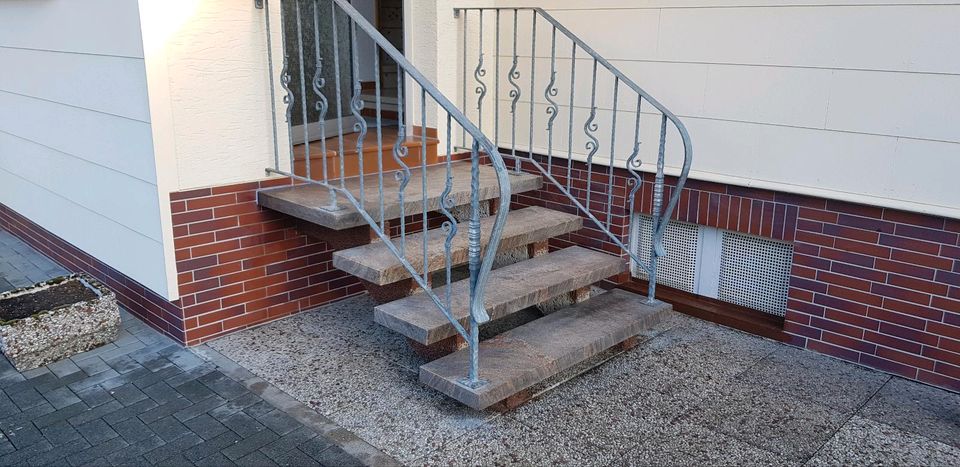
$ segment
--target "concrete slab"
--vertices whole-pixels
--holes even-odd
[[[578,230],[582,227],[582,217],[539,207],[529,207],[509,212],[499,247],[500,251],[527,245]],[[383,242],[375,242],[371,244],[335,252],[333,256],[333,266],[377,285],[386,285],[411,277],[408,270],[403,266],[392,251]],[[430,272],[443,270],[446,266],[445,244],[448,234],[441,229],[427,231],[428,252],[427,263]],[[468,230],[462,222],[451,242],[451,268],[468,263]],[[422,247],[424,232],[407,236],[406,260],[422,274],[424,259]],[[481,246],[486,249],[495,218],[491,216],[481,219]]]
[[[347,199],[340,195],[337,200],[338,210],[328,210],[330,195],[329,190],[314,183],[258,191],[258,201],[260,205],[327,228],[338,230],[368,225],[366,221]],[[379,220],[381,216],[377,175],[366,175],[364,179],[365,191],[361,193],[359,176],[345,179],[345,188],[358,199],[363,198],[366,211],[373,218]],[[453,181],[450,197],[455,205],[469,204],[471,195],[470,162],[456,162],[451,164]],[[426,171],[426,211],[439,210],[441,194],[444,190],[446,179],[446,166],[441,164],[428,167]],[[404,192],[403,215],[418,214],[424,212],[423,193],[423,173],[419,170],[411,170],[410,178]],[[401,205],[398,198],[399,182],[393,176],[384,178],[384,196],[383,217],[388,220],[400,217]],[[479,175],[480,187],[479,192],[480,201],[499,198],[500,194],[499,184],[494,168],[482,164]],[[528,174],[511,175],[509,179],[512,194],[539,189],[542,182],[539,176]]]
[[[570,308],[565,309],[504,333],[492,339],[482,342],[479,349],[481,364],[480,378],[487,383],[477,388],[470,388],[460,382],[469,366],[469,348],[420,366],[420,381],[475,409],[483,409],[502,400],[640,333],[657,322],[670,307],[667,303],[647,304],[645,297],[619,290],[613,290]]]
[[[893,377],[863,408],[860,413],[864,417],[893,426],[903,431],[914,433],[960,448],[960,394],[948,392],[928,385]]]
[[[931,439],[898,429],[892,426],[854,415],[817,453],[806,465],[817,466],[858,465],[905,465],[928,466],[960,466],[960,449]]]
[[[571,247],[542,256],[494,270],[488,283],[485,307],[492,321],[542,302],[548,299],[595,283],[626,270],[626,263],[620,258],[580,247]],[[428,345],[455,335],[457,331],[426,294],[419,294],[378,306],[374,310],[374,318],[376,322],[418,342]],[[464,280],[452,284],[451,315],[463,325],[469,322],[469,280]],[[433,289],[438,296],[445,296],[445,287]]]

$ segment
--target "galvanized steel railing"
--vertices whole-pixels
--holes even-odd
[[[655,296],[657,259],[665,254],[661,238],[677,204],[692,162],[692,146],[687,130],[677,117],[578,37],[541,8],[501,7],[497,8],[456,8],[455,12],[462,24],[462,109],[469,114],[472,106],[482,130],[486,100],[492,95],[494,144],[509,151],[508,157],[515,161],[514,169],[519,172],[524,164],[530,164],[562,193],[614,243],[624,250],[636,264],[649,274],[648,300],[653,301]],[[629,215],[635,212],[635,198],[644,180],[638,170],[641,166],[641,114],[652,111],[659,114],[659,134],[652,202],[653,229],[650,262],[645,262],[612,232],[614,170],[616,163],[617,118],[621,87],[636,96],[632,151],[623,163],[634,181],[628,196]],[[609,159],[606,164],[606,174],[601,167],[596,174],[607,175],[606,186],[596,187],[601,180],[594,181],[594,161],[601,147],[597,104],[598,70],[603,70],[612,77],[611,117],[609,127]],[[669,200],[664,207],[664,169],[668,122],[678,131],[683,147],[683,164]],[[573,194],[573,172],[575,124],[582,125],[587,170],[584,203]],[[577,82],[577,60],[591,61],[589,93],[591,100],[583,121],[576,119],[576,90],[587,91]],[[537,81],[537,30],[538,20],[548,27],[550,40],[549,71]],[[561,82],[569,85],[568,112],[565,147],[555,145],[554,134],[561,104],[556,100]],[[529,124],[526,149],[517,138],[518,103],[523,96],[529,100]],[[501,140],[500,99],[509,97],[509,141]],[[535,114],[538,110],[545,112],[545,145],[535,145]],[[607,195],[603,222],[591,208],[593,194]],[[485,59],[491,38],[494,43],[494,69],[492,87],[488,82],[488,63]],[[560,57],[572,64],[564,70],[558,69],[558,32],[569,55]],[[477,101],[468,103],[468,83],[472,79]],[[506,83],[501,78],[501,56],[511,67],[506,72]],[[529,62],[528,77],[521,76],[520,61]],[[518,26],[529,27],[529,37],[518,37]],[[564,157],[566,168],[554,165],[554,156]],[[505,28],[512,31],[512,39],[501,39],[501,31]],[[533,156],[538,149],[547,162],[543,164]],[[520,85],[523,78],[529,78],[529,87]],[[557,75],[568,71],[569,81]],[[566,184],[557,179],[555,174],[564,177]],[[530,57],[521,57],[521,52],[530,52]],[[539,104],[536,97],[542,94],[544,100]],[[502,56],[504,45],[509,51]],[[467,68],[474,63],[472,72]],[[580,59],[578,52],[586,55]]]
[[[478,325],[489,320],[483,301],[484,293],[509,208],[510,198],[509,172],[496,146],[450,101],[425,77],[372,25],[345,0],[285,0],[286,6],[296,8],[292,19],[296,24],[281,24],[281,28],[296,27],[296,56],[284,53],[279,79],[282,89],[272,89],[271,95],[276,109],[276,93],[282,93],[286,108],[287,144],[290,150],[290,171],[282,169],[278,142],[273,165],[267,171],[326,188],[332,201],[327,209],[354,209],[359,212],[379,239],[385,244],[471,347],[471,367],[463,383],[475,387],[484,384],[479,378],[478,346],[479,340]],[[452,158],[452,137],[459,131],[468,143],[471,167],[471,200],[467,223],[470,282],[470,321],[468,330],[451,314],[450,286],[440,295],[431,288],[426,234],[421,245],[408,245],[405,207],[405,193],[412,171],[420,169],[422,181],[422,227],[428,230],[427,129],[429,125],[446,131],[445,185],[440,197],[439,211],[445,219],[441,228],[445,236],[445,264],[446,284],[451,282],[451,243],[458,230],[459,221],[451,211],[455,206],[450,194],[453,186]],[[381,51],[395,64],[397,73],[397,138],[390,155],[401,170],[384,170],[382,123],[383,119],[380,70]],[[479,166],[482,153],[486,154],[496,172],[499,185],[499,205],[487,249],[481,254],[479,182]],[[361,112],[365,107],[359,75],[358,33],[371,38],[375,79],[373,93],[376,138],[371,138],[369,125]],[[345,183],[343,118],[353,119],[360,176],[357,192],[352,192]],[[406,165],[408,149],[404,144],[412,130],[404,106],[409,101],[419,113],[420,161],[419,168]],[[294,174],[293,112],[302,114],[305,158],[305,175]],[[329,129],[325,122],[331,105],[325,93],[330,85],[321,75],[323,63],[331,59],[336,70],[334,84],[336,131]],[[399,235],[392,238],[383,205],[394,200],[400,204]],[[333,57],[323,57],[320,36],[320,24],[329,19],[333,45]],[[269,0],[264,0],[271,84],[275,82]],[[310,166],[310,144],[311,139],[321,141],[321,173]],[[335,174],[327,173],[327,138],[336,138],[337,151],[330,155],[339,166]],[[376,163],[376,187],[364,186],[364,164]],[[423,249],[422,268],[415,267],[407,258],[410,248]],[[311,136],[308,113],[318,112],[319,133]],[[384,176],[393,176],[399,183],[395,194],[384,189]],[[352,77],[345,91],[340,72],[342,66],[352,66]],[[349,117],[344,116],[341,101],[343,92],[349,92]],[[350,57],[340,57],[339,41],[349,41]],[[366,204],[367,190],[377,190],[376,207]],[[312,22],[314,38],[305,40],[302,26]],[[314,60],[315,76],[305,76],[304,70],[310,60]],[[297,60],[299,77],[290,76],[291,60]],[[351,207],[337,205],[338,197],[346,199]],[[348,31],[341,31],[337,24],[348,22]],[[275,141],[278,117],[274,111]],[[302,97],[297,103],[295,88]],[[436,118],[427,120],[432,111]]]

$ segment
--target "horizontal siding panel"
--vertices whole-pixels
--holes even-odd
[[[109,169],[4,133],[0,133],[0,167],[8,172],[86,208],[156,241],[161,241],[159,201],[156,186]]]
[[[0,130],[38,143],[101,166],[108,167],[136,178],[153,183],[156,178],[156,169],[153,154],[150,124],[107,114],[89,111],[52,102],[0,91],[0,108],[17,110],[13,112],[0,112]]]
[[[3,25],[0,29],[0,47],[11,47],[143,58],[138,2],[130,0],[47,0],[41,1],[0,1],[0,16],[3,20]]]
[[[167,287],[162,244],[158,241],[148,238],[133,231],[64,197],[29,182],[0,167],[0,201],[60,237],[162,295],[166,295]]]
[[[143,59],[78,54],[42,51],[0,48],[0,62],[8,72],[0,73],[0,90],[29,96],[146,122],[150,122],[145,69]]]

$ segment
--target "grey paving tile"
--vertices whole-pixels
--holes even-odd
[[[226,431],[184,451],[184,456],[189,460],[195,462],[217,454],[226,449],[230,448],[240,442],[242,438],[230,431]]]
[[[222,450],[223,454],[229,459],[236,461],[265,446],[280,438],[277,434],[269,430],[263,430],[241,440],[229,447]]]
[[[151,399],[147,398],[106,415],[102,418],[107,422],[111,424],[119,423],[132,417],[136,417],[141,414],[158,407],[157,403]]]
[[[960,394],[952,393],[926,385],[894,377],[864,406],[859,415],[877,421],[891,425],[904,431],[915,433],[960,448]]]
[[[261,467],[269,467],[277,465],[277,464],[262,453],[258,451],[256,451],[236,461],[236,464],[240,466]]]
[[[19,449],[11,453],[0,456],[0,465],[15,465],[24,464],[31,458],[53,449],[53,445],[43,440],[42,442],[31,445],[23,449]]]
[[[197,416],[204,414],[225,404],[227,401],[218,396],[214,395],[182,409],[174,413],[173,416],[180,421],[187,421]]]
[[[145,424],[137,418],[133,417],[115,424],[111,426],[126,442],[131,443],[137,442],[155,435],[155,433]]]
[[[103,456],[121,451],[129,445],[122,438],[114,438],[104,443],[89,447],[72,455],[68,456],[66,460],[70,465],[77,466],[94,466],[99,467],[111,465]]]
[[[76,426],[95,420],[115,411],[123,408],[122,404],[116,401],[112,401],[107,403],[87,410],[67,419],[68,422]]]
[[[164,382],[160,381],[150,386],[142,388],[142,392],[161,405],[179,399],[183,398],[180,394]]]
[[[11,444],[19,450],[32,445],[45,441],[43,434],[32,423],[27,422],[4,427],[2,433]]]
[[[215,371],[198,378],[199,381],[225,399],[230,400],[243,396],[250,392],[240,384],[227,377],[219,372]]]
[[[263,447],[259,450],[282,465],[284,464],[279,461],[278,457],[287,452],[295,449],[300,445],[317,437],[317,433],[305,427],[301,427],[284,435],[278,439]]]
[[[807,465],[820,466],[847,465],[902,465],[925,466],[953,466],[960,465],[960,450],[956,447],[865,418],[854,416],[817,453]]]
[[[45,403],[46,400],[35,388],[30,387],[17,391],[7,391],[9,397],[22,411],[38,405]]]
[[[216,454],[206,457],[195,462],[195,465],[199,466],[220,467],[227,467],[237,465],[232,461],[231,461],[225,457],[222,453],[216,453]]]
[[[46,367],[57,376],[61,378],[65,376],[82,370],[70,359],[64,359],[57,362],[51,363]]]
[[[141,365],[128,355],[124,354],[125,355],[118,356],[104,361],[109,365],[109,366],[122,375],[138,369],[144,368]]]
[[[778,391],[771,391],[758,387],[732,384],[723,395],[711,399],[703,407],[692,410],[687,415],[689,420],[758,447],[771,451],[792,461],[804,460],[813,455],[846,420],[849,415],[823,405],[803,400]]]
[[[62,387],[49,391],[43,396],[52,406],[58,409],[80,402],[81,400],[76,394],[67,387]]]
[[[28,462],[31,465],[37,466],[44,465],[62,463],[62,459],[75,453],[80,452],[90,447],[90,443],[84,439],[77,439],[55,446],[49,450],[31,457]]]
[[[111,401],[115,400],[110,393],[98,386],[93,386],[76,392],[75,395],[90,407],[94,407],[105,404]],[[68,388],[59,388],[62,389],[70,389]]]
[[[248,415],[242,412],[237,412],[220,420],[218,420],[243,438],[249,437],[261,431],[266,429],[266,427]]]
[[[76,426],[77,431],[92,445],[96,445],[119,436],[117,432],[101,419],[97,419],[82,425]]]
[[[10,398],[0,389],[0,420],[17,414],[21,412],[20,408],[16,406]]]
[[[825,404],[842,411],[854,411],[858,409],[890,379],[889,375],[826,356],[796,348],[783,346],[737,377],[745,383],[762,387],[772,390],[784,391],[794,396]]]
[[[190,433],[142,454],[143,458],[148,462],[152,464],[156,464],[177,455],[181,455],[184,450],[203,442],[202,438],[192,433]]]
[[[323,465],[317,460],[297,449],[293,449],[279,454],[274,457],[269,457],[281,467],[316,466]],[[330,464],[333,465],[340,465],[338,464]]]
[[[21,372],[26,379],[32,379],[50,372],[50,370],[44,366]]]
[[[177,386],[176,391],[188,399],[194,402],[198,402],[204,399],[214,395],[213,391],[198,380],[197,379],[193,379]]]
[[[113,441],[120,440],[119,444],[123,444],[122,448],[113,450],[112,452],[104,456],[111,465],[136,465],[140,466],[145,465],[145,461],[141,461],[137,459],[143,454],[163,445],[163,440],[156,436],[152,436],[132,444],[124,442],[119,437]]]
[[[89,375],[95,375],[111,369],[112,368],[97,355],[90,358],[83,359],[78,361],[74,360],[75,364],[83,371]]]
[[[192,431],[180,422],[171,416],[160,419],[147,425],[155,434],[165,441],[170,442],[182,436],[193,433]]]
[[[206,440],[210,440],[230,430],[227,427],[214,418],[207,414],[203,414],[196,417],[191,418],[183,422],[188,428]]]
[[[89,408],[83,401],[76,403],[39,416],[33,419],[34,424],[39,428],[43,428],[77,415],[86,412]]]
[[[157,406],[138,415],[139,418],[145,423],[149,423],[171,415],[184,408],[191,405],[190,401],[182,398],[179,398],[165,404]]]
[[[284,412],[278,409],[274,409],[271,411],[256,418],[258,421],[274,432],[280,435],[284,435],[293,431],[302,426],[299,422]]]
[[[46,427],[41,430],[41,432],[46,439],[54,445],[57,445],[72,441],[82,437],[80,433],[71,425],[65,421],[62,421]]]
[[[147,395],[133,384],[125,384],[109,390],[109,394],[116,400],[125,406],[129,406],[133,404],[144,400],[148,398]]]

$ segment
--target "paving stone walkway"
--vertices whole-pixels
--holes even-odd
[[[0,465],[98,465],[166,465],[173,466],[196,465],[317,465],[340,466],[394,463],[371,446],[210,349],[201,354],[184,348],[123,310],[120,337],[111,344],[21,374],[4,357],[0,357]],[[66,273],[62,268],[0,229],[0,287],[17,288]]]

